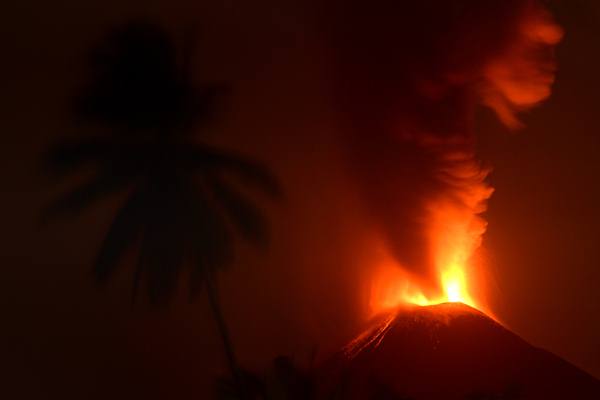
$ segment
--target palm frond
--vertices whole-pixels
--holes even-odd
[[[145,219],[147,224],[144,234],[139,260],[140,273],[138,277],[144,276],[151,302],[157,304],[164,303],[170,300],[176,288],[176,284],[183,266],[189,234],[189,225],[187,213],[189,200],[185,184],[176,174],[166,172],[155,177],[149,184],[148,191],[146,195],[149,200],[149,206],[146,211]]]
[[[130,181],[127,176],[120,175],[110,171],[101,171],[92,178],[59,197],[52,202],[42,211],[41,216],[43,221],[59,217],[70,216],[76,216],[85,208],[90,206],[102,198],[126,188]]]
[[[139,260],[141,268],[141,274],[146,278],[146,282],[148,293],[150,300],[153,304],[162,304],[168,302],[173,296],[183,263],[184,255],[184,244],[182,240],[182,232],[177,228],[177,224],[159,217],[158,219],[149,223],[144,233],[141,252],[139,256]]]
[[[217,202],[223,207],[225,213],[232,223],[246,240],[254,244],[263,248],[267,247],[269,233],[266,218],[260,209],[257,208],[253,203],[231,187],[217,178],[211,180],[211,186]]]
[[[189,232],[190,254],[196,271],[192,273],[197,284],[205,280],[207,275],[230,264],[233,259],[233,244],[231,232],[227,228],[226,222],[209,199],[207,193],[203,191],[199,191],[190,186],[188,209]]]
[[[112,141],[102,138],[84,138],[75,140],[62,140],[53,145],[46,153],[43,158],[43,165],[45,169],[60,175],[71,172],[85,165],[102,161],[106,161],[114,157],[117,150],[116,144]]]
[[[236,177],[242,183],[255,187],[271,197],[276,199],[282,196],[283,192],[279,181],[266,165],[255,161],[240,155],[229,152],[224,152],[208,146],[199,146],[197,145],[182,154],[182,162],[193,168],[208,170],[216,170],[229,173]]]
[[[138,189],[129,196],[125,203],[119,210],[101,246],[95,261],[94,270],[94,275],[97,281],[103,282],[109,278],[117,267],[118,263],[123,256],[126,250],[130,248],[141,234],[145,220],[145,215],[144,211],[145,203],[145,199],[144,194],[141,189]]]

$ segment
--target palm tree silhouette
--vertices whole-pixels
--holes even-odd
[[[133,281],[133,301],[141,284],[146,287],[151,304],[164,303],[171,299],[183,270],[189,270],[190,294],[194,297],[202,287],[206,287],[211,309],[220,333],[232,377],[239,382],[238,368],[228,330],[220,307],[216,284],[217,272],[232,261],[235,230],[253,244],[265,246],[268,236],[266,220],[261,211],[237,188],[242,184],[275,198],[281,194],[278,182],[265,166],[235,154],[192,142],[190,135],[194,129],[209,119],[219,90],[215,87],[196,88],[189,80],[189,51],[185,52],[183,66],[179,63],[175,46],[169,36],[160,28],[150,23],[138,22],[128,24],[114,31],[92,52],[91,65],[93,76],[76,101],[75,114],[83,120],[104,128],[102,134],[64,140],[56,144],[47,155],[47,166],[61,177],[75,171],[94,169],[94,174],[85,181],[49,204],[43,215],[50,218],[76,215],[96,202],[116,192],[127,192],[127,198],[118,211],[100,248],[93,270],[98,282],[106,282],[118,267],[125,252],[139,246]]]

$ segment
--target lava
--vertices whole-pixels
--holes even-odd
[[[404,305],[429,306],[446,303],[462,303],[481,311],[494,318],[493,314],[485,302],[481,279],[476,273],[471,256],[461,264],[455,262],[438,266],[438,280],[437,285],[431,285],[399,267],[398,263],[390,256],[386,255],[382,260],[371,286],[370,303],[372,313],[377,314]]]
[[[463,303],[488,314],[493,315],[484,300],[484,284],[481,273],[485,266],[482,260],[477,257],[487,224],[480,214],[485,211],[485,203],[494,190],[483,180],[488,171],[478,168],[474,161],[470,160],[469,167],[463,170],[471,172],[471,178],[465,173],[461,185],[457,185],[452,195],[440,196],[431,201],[426,223],[429,228],[427,234],[430,255],[435,267],[434,282],[425,277],[415,275],[405,268],[390,254],[385,251],[371,291],[371,308],[375,313],[404,304],[427,306],[445,303]],[[458,203],[453,200],[457,198],[462,200]]]
[[[380,270],[380,274],[374,281],[372,288],[371,308],[377,313],[383,310],[393,308],[402,304],[412,304],[420,306],[427,306],[445,303],[462,303],[483,311],[487,311],[483,302],[478,302],[470,292],[468,275],[463,268],[456,266],[451,266],[440,274],[441,288],[440,293],[428,294],[399,268],[395,267],[385,267]]]

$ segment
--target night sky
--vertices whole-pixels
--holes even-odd
[[[271,166],[284,185],[285,200],[268,206],[272,227],[272,242],[265,253],[243,245],[238,250],[236,265],[221,275],[221,296],[241,364],[260,369],[277,354],[290,354],[300,363],[308,363],[312,353],[326,355],[355,334],[367,316],[369,261],[373,255],[366,227],[370,224],[354,182],[355,169],[347,167],[344,149],[337,140],[341,117],[331,86],[330,50],[323,39],[323,20],[331,15],[316,2],[238,1],[138,1],[38,2],[23,0],[2,13],[2,102],[0,123],[3,134],[2,174],[1,311],[3,316],[1,342],[3,392],[19,394],[18,398],[177,398],[209,390],[213,378],[225,368],[219,341],[204,296],[189,304],[184,293],[166,308],[155,310],[142,303],[130,307],[130,279],[125,272],[103,290],[94,285],[89,268],[120,198],[116,197],[77,218],[44,226],[39,223],[39,211],[62,187],[41,170],[41,155],[54,139],[77,130],[70,114],[70,99],[84,78],[85,50],[110,27],[140,16],[163,23],[177,38],[183,38],[187,27],[194,26],[199,33],[193,76],[196,82],[225,82],[232,88],[211,126],[197,138],[257,157]],[[600,173],[598,105],[600,101],[600,5],[594,0],[554,0],[548,6],[566,33],[556,50],[558,73],[551,98],[520,116],[526,127],[511,133],[488,108],[477,110],[477,158],[494,167],[489,179],[495,189],[485,216],[489,224],[484,240],[488,269],[485,285],[491,308],[500,321],[533,345],[548,349],[600,379],[600,222],[598,177]]]

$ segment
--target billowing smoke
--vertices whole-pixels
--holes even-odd
[[[475,155],[474,115],[477,107],[483,105],[491,108],[505,125],[512,129],[521,126],[517,114],[537,104],[549,96],[554,77],[553,46],[561,40],[562,32],[538,0],[425,0],[415,1],[377,0],[366,3],[358,0],[343,0],[330,10],[335,59],[336,102],[340,105],[344,133],[349,144],[349,157],[364,199],[387,247],[398,263],[434,288],[439,281],[436,277],[441,265],[465,263],[479,245],[487,224],[480,216],[493,189],[486,182],[487,172]]]

